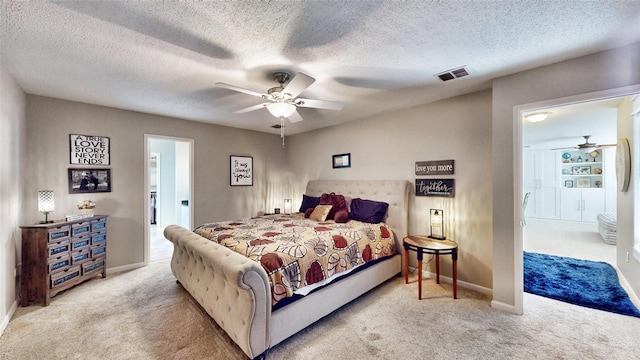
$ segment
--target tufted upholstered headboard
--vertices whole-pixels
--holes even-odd
[[[402,240],[408,233],[408,203],[411,186],[408,180],[313,180],[308,182],[306,189],[305,194],[309,196],[319,196],[324,193],[329,193],[333,192],[354,198],[359,198],[387,202],[389,206],[384,222],[391,227],[395,234],[398,241],[396,242],[398,251],[402,252]]]

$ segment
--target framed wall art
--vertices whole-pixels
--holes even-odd
[[[69,134],[70,148],[70,163],[80,165],[110,165],[110,138],[101,136],[87,135]]]
[[[342,154],[332,155],[332,164],[333,168],[346,168],[351,167],[350,154],[351,153],[346,153]]]
[[[111,169],[86,168],[69,168],[68,172],[69,194],[80,193],[111,192]]]
[[[253,158],[250,156],[240,156],[230,155],[230,186],[253,186]]]

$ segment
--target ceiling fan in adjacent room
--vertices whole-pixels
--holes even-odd
[[[553,150],[564,150],[575,149],[579,150],[588,149],[599,149],[607,147],[614,147],[618,145],[616,144],[602,144],[590,143],[589,140],[591,136],[592,135],[584,135],[585,142],[581,144],[575,145],[577,146],[550,149]]]
[[[250,95],[263,98],[266,102],[233,112],[239,114],[265,108],[274,116],[281,119],[287,118],[293,123],[304,120],[297,111],[297,107],[302,107],[335,110],[341,110],[345,103],[334,101],[316,100],[296,97],[316,81],[315,79],[303,73],[297,73],[292,79],[287,72],[275,72],[272,76],[280,85],[269,89],[266,94],[257,92],[221,82],[215,83],[216,86],[244,93]]]

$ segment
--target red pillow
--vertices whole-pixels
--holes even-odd
[[[327,217],[327,219],[332,219],[338,223],[345,223],[349,220],[348,213],[348,209],[346,205],[346,201],[344,196],[339,194],[332,193],[329,194],[325,193],[321,195],[320,200],[320,205],[332,205],[332,208],[330,212]]]

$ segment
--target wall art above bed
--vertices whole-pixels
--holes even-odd
[[[415,179],[415,196],[431,196],[450,197],[454,197],[454,186],[455,182],[454,179]]]
[[[230,186],[253,186],[253,158],[250,156],[238,156],[230,155]]]

